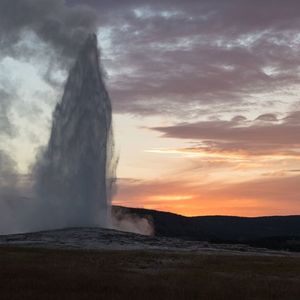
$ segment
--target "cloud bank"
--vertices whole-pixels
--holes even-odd
[[[216,120],[210,121],[203,121],[192,123],[181,123],[176,125],[163,127],[156,127],[151,129],[162,133],[164,138],[169,138],[186,139],[196,141],[202,141],[202,146],[191,148],[188,150],[204,150],[212,152],[216,151],[231,152],[237,152],[239,151],[254,155],[267,155],[278,154],[296,157],[300,155],[300,112],[296,111],[288,115],[281,120],[274,114],[266,114],[258,116],[255,120],[249,121],[245,118],[241,116],[237,116],[229,121]]]

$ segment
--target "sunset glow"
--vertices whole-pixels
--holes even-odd
[[[271,7],[264,2],[259,4],[260,9],[250,1],[239,3],[231,0],[226,4],[215,5],[214,1],[197,1],[153,2],[148,5],[136,2],[129,5],[115,4],[100,6],[97,1],[87,1],[102,21],[96,25],[101,52],[101,63],[105,70],[105,81],[112,101],[116,147],[119,163],[117,171],[118,185],[112,204],[166,210],[186,215],[231,215],[252,216],[278,214],[283,215],[300,213],[300,195],[299,191],[300,175],[300,61],[299,14],[295,3],[284,10],[277,0]],[[53,65],[51,58],[54,54],[48,48],[48,40],[42,40],[35,32],[24,32],[15,45],[16,53],[11,53],[11,46],[3,49],[4,56],[0,63],[1,71],[1,86],[6,88],[4,95],[11,95],[11,102],[1,102],[2,151],[10,155],[16,170],[22,174],[29,174],[36,156],[49,138],[53,108],[60,97],[67,72],[66,68]],[[18,52],[19,48],[24,50],[24,57]]]

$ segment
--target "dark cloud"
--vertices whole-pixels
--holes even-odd
[[[247,118],[243,116],[239,115],[234,117],[230,120],[234,123],[242,123],[248,120],[247,119]]]
[[[248,103],[250,96],[277,91],[284,91],[291,85],[298,84],[299,78],[297,69],[300,63],[298,34],[300,5],[295,1],[288,1],[284,8],[281,1],[240,1],[232,0],[224,2],[203,0],[199,1],[124,1],[120,3],[110,3],[106,1],[87,1],[106,14],[104,25],[110,27],[111,51],[105,61],[105,65],[114,72],[109,83],[116,111],[140,114],[159,114],[163,113],[185,115],[198,109],[198,106],[207,105],[232,105],[232,110]]]
[[[300,142],[300,120],[298,112],[294,112],[280,121],[275,122],[277,119],[276,115],[269,114],[260,116],[254,121],[250,122],[240,117],[234,118],[230,121],[223,121],[219,120],[213,121],[205,121],[193,123],[182,123],[177,125],[165,127],[156,127],[152,129],[162,133],[164,138],[174,138],[194,140],[198,140],[202,141],[201,146],[191,148],[198,151],[216,152],[238,152],[240,151],[256,155],[279,154],[299,156]],[[269,122],[257,123],[257,120],[262,121],[267,121]]]
[[[274,114],[268,113],[270,114],[265,114],[258,116],[256,120],[267,122],[277,122],[278,120],[277,116]]]
[[[286,117],[284,118],[285,122],[290,124],[299,125],[300,121],[300,111],[294,111],[294,112],[290,114]]]
[[[254,124],[241,126],[236,126],[236,122],[232,121],[223,121],[219,120],[215,121],[202,121],[194,123],[182,123],[177,125],[166,127],[156,127],[152,129],[163,133],[165,137],[200,140],[240,141],[245,142],[252,141],[256,143],[263,143],[278,144],[291,145],[300,143],[300,136],[299,132],[300,124],[300,120],[291,122],[289,121],[291,117],[287,117],[284,122],[277,124],[270,124],[258,125]]]
[[[54,48],[58,57],[65,59],[73,55],[78,51],[78,47],[85,38],[87,34],[96,30],[97,26],[97,16],[94,10],[87,6],[82,5],[78,5],[71,7],[66,6],[64,0],[54,0],[50,1],[46,0],[12,0],[2,0],[0,3],[0,46],[2,55],[14,55],[18,57],[22,57],[24,48],[19,49],[17,46],[19,42],[23,40],[25,32],[32,32],[45,43]]]

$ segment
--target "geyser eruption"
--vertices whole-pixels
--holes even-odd
[[[51,133],[47,148],[38,160],[35,170],[35,182],[36,196],[40,205],[48,211],[47,216],[43,215],[41,222],[44,228],[56,228],[78,226],[106,226],[108,221],[109,205],[114,172],[112,126],[112,112],[110,99],[104,83],[100,66],[96,34],[90,34],[79,54],[76,62],[69,74],[62,99],[55,108]]]
[[[114,186],[116,161],[114,156],[112,128],[112,111],[110,99],[105,86],[100,66],[96,34],[91,34],[87,39],[81,49],[67,80],[63,97],[54,110],[50,138],[44,150],[39,155],[31,173],[25,176],[18,173],[13,160],[4,152],[0,150],[0,174],[5,180],[0,181],[0,234],[27,232],[72,227],[106,227],[148,235],[153,233],[152,224],[150,218],[142,218],[122,209],[113,209],[111,214],[111,198]]]

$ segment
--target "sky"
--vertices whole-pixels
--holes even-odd
[[[200,215],[228,215],[251,216],[300,214],[300,208],[300,98],[300,2],[295,0],[220,0],[110,1],[106,0],[68,1],[3,0],[0,6],[0,38],[0,135],[1,151],[9,154],[16,170],[27,174],[41,146],[47,143],[51,126],[51,116],[55,105],[61,96],[68,69],[76,54],[77,45],[87,31],[96,31],[101,49],[101,63],[105,71],[105,80],[113,105],[115,138],[120,159],[118,169],[118,190],[112,203],[119,205],[168,211],[189,216]],[[7,17],[10,13],[19,17],[12,21]]]

